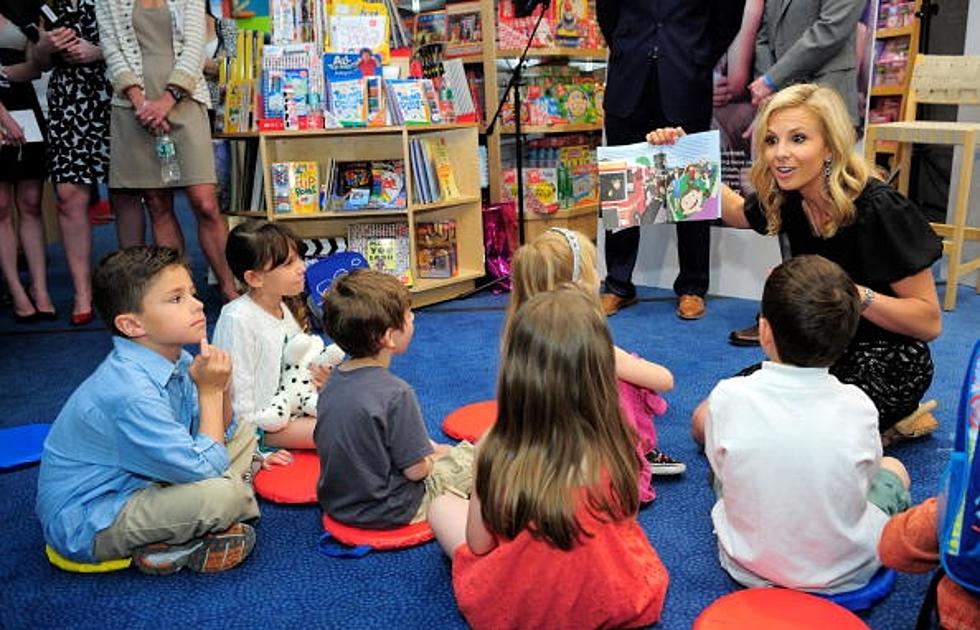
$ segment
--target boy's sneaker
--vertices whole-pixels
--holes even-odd
[[[134,550],[132,557],[138,569],[145,574],[156,575],[169,575],[186,568],[199,573],[212,573],[226,570],[238,565],[247,557],[253,548],[256,540],[254,529],[249,524],[237,523],[222,532],[212,533],[180,545],[170,545],[163,543],[150,544]]]
[[[686,470],[686,465],[658,449],[654,449],[646,454],[646,458],[652,467],[652,474],[655,476],[671,476],[683,474]]]

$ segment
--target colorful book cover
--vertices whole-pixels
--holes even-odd
[[[348,250],[360,252],[368,262],[371,268],[388,273],[397,277],[406,285],[412,285],[410,261],[409,227],[407,223],[400,222],[396,223],[351,223],[348,227]]]
[[[319,187],[318,166],[316,162],[309,161],[289,162],[289,200],[292,211],[298,214],[309,214],[316,213],[319,209]]]
[[[525,208],[538,214],[552,214],[558,210],[560,206],[558,194],[558,169],[549,167],[533,167],[523,169],[524,199]],[[512,201],[517,199],[517,188],[516,169],[509,168],[502,171],[502,201]]]
[[[429,122],[435,123],[439,123],[443,122],[442,110],[442,106],[440,98],[431,79],[422,79],[421,83],[425,99],[429,114]]]
[[[458,272],[456,229],[456,223],[452,220],[435,222],[424,222],[416,223],[416,259],[419,278],[447,278],[456,276]]]
[[[283,101],[286,129],[301,129],[301,120],[305,120],[310,115],[310,74],[307,68],[288,68],[283,71]]]
[[[404,164],[402,160],[371,161],[371,183],[370,206],[381,208],[404,208],[407,204],[404,169]]]
[[[446,41],[447,35],[447,16],[445,11],[433,11],[435,12],[422,13],[418,14],[415,21],[414,39],[414,43],[416,47],[434,43],[442,43]]]
[[[555,9],[555,34],[558,45],[568,47],[578,47],[582,45],[589,32],[589,0],[558,0]]]
[[[290,163],[274,163],[270,166],[271,172],[271,183],[272,189],[273,211],[276,214],[288,214],[292,212],[291,200],[290,171]]]
[[[345,210],[363,209],[369,205],[372,186],[372,178],[371,163],[366,161],[340,162],[338,172],[337,197],[341,208]]]
[[[324,76],[327,82],[338,80],[346,80],[381,75],[382,59],[380,55],[365,48],[357,53],[348,53],[328,52],[323,54],[322,58],[323,62]]]
[[[392,80],[386,82],[390,89],[400,113],[401,123],[407,125],[416,124],[428,124],[431,120],[424,91],[421,82],[416,80]]]
[[[480,1],[455,3],[448,5],[446,11],[446,44],[444,52],[444,57],[449,58],[467,55],[477,55],[482,53],[483,38]]]
[[[367,120],[367,93],[364,79],[358,78],[354,79],[330,81],[329,88],[331,110],[337,121],[344,126],[353,127],[365,125]]]
[[[447,144],[443,137],[437,138],[425,138],[423,142],[427,149],[438,184],[441,199],[451,199],[460,197],[461,193],[455,178]]]
[[[721,215],[719,184],[721,168],[720,135],[717,130],[683,136],[673,145],[652,145],[645,142],[619,146],[601,146],[597,148],[600,204],[604,223],[608,230],[642,224],[719,219]]]

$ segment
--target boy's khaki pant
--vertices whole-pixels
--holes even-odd
[[[110,527],[100,532],[96,537],[94,554],[96,561],[128,557],[134,549],[152,543],[182,544],[211,532],[222,531],[237,522],[260,516],[251,481],[251,468],[257,440],[254,428],[248,423],[242,422],[227,446],[230,462],[229,470],[223,476],[185,484],[170,484],[154,483],[133,495]]]
[[[469,441],[463,441],[450,449],[448,453],[435,461],[431,473],[424,479],[425,489],[425,494],[415,516],[411,522],[415,523],[427,519],[428,505],[438,496],[448,493],[454,494],[463,498],[468,498],[472,492],[474,468],[474,447]]]

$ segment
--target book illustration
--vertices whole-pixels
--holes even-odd
[[[290,169],[288,163],[274,163],[270,165],[271,173],[271,179],[273,206],[273,212],[276,214],[288,214],[292,212],[292,208],[290,200]]]
[[[445,42],[447,38],[447,16],[445,11],[437,11],[433,12],[423,13],[418,14],[415,21],[414,42],[416,47],[422,46],[428,44]]]
[[[420,81],[414,80],[394,80],[385,82],[389,87],[395,103],[398,108],[402,124],[428,124],[431,120],[423,87]]]
[[[363,208],[367,206],[370,200],[371,188],[371,162],[361,161],[359,162],[348,162],[339,164],[339,175],[337,197],[340,202],[341,208],[346,210]]]
[[[382,59],[380,55],[368,49],[363,49],[356,53],[347,53],[329,52],[322,54],[324,75],[327,82],[342,80],[357,79],[372,76],[381,76]]]
[[[386,208],[404,208],[407,204],[404,171],[404,165],[402,160],[392,160],[388,161],[375,161],[371,163],[371,185],[369,202],[373,207]]]
[[[367,92],[364,78],[344,80],[337,80],[329,82],[329,91],[331,110],[338,122],[344,126],[365,126],[367,119]]]
[[[603,220],[608,230],[643,224],[717,219],[722,215],[719,190],[720,171],[720,134],[715,130],[681,137],[675,145],[653,145],[645,143],[598,148],[599,191]]]
[[[434,83],[431,79],[421,79],[421,83],[425,99],[429,114],[429,122],[435,123],[439,123],[443,122],[442,109],[439,96],[437,93]]]
[[[451,4],[447,6],[446,41],[444,56],[448,58],[469,55],[481,54],[483,41],[480,1]]]
[[[450,278],[458,274],[456,231],[456,223],[452,219],[438,222],[424,222],[416,223],[416,254],[418,274],[419,278]]]
[[[319,187],[318,166],[316,162],[306,161],[289,163],[290,206],[293,212],[300,214],[309,214],[316,213],[319,209]]]
[[[285,124],[285,129],[300,129],[300,119],[304,119],[309,116],[310,112],[309,94],[310,90],[309,70],[305,68],[287,68],[283,73],[283,88]]]
[[[348,227],[348,249],[362,254],[368,262],[370,268],[388,273],[397,277],[406,285],[411,285],[409,227],[407,223],[351,223]]]
[[[330,19],[330,48],[336,52],[358,53],[364,49],[375,51],[380,55],[383,61],[387,62],[389,55],[388,18],[386,13],[370,15],[332,15]]]
[[[558,169],[551,167],[534,167],[523,169],[524,204],[527,209],[539,214],[553,214],[559,209],[560,205],[558,193]],[[502,201],[514,201],[517,197],[517,172],[515,168],[503,169],[502,176]]]
[[[579,47],[588,34],[589,26],[589,0],[558,0],[556,8],[556,21],[555,36],[559,45],[569,47]]]
[[[438,185],[440,199],[451,199],[460,197],[461,193],[454,175],[448,147],[444,138],[424,138],[423,143],[428,152]]]

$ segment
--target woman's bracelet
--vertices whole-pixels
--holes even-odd
[[[861,293],[861,300],[860,304],[862,313],[869,308],[873,303],[875,299],[876,294],[871,288],[867,287],[863,287]]]

